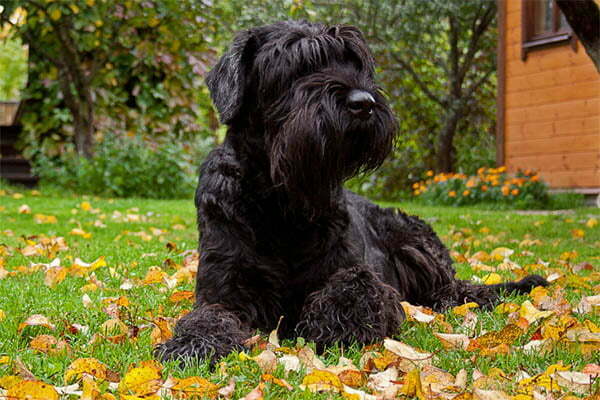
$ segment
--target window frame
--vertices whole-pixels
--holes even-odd
[[[558,29],[558,25],[562,14],[555,1],[553,0],[554,6],[552,9],[552,31],[548,31],[537,35],[533,32],[535,19],[536,5],[540,0],[522,0],[522,20],[521,24],[522,30],[522,44],[521,59],[525,61],[529,52],[535,50],[553,45],[561,45],[570,44],[573,50],[576,51],[576,37],[568,24],[562,29]]]

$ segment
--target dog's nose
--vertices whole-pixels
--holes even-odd
[[[349,109],[352,114],[361,119],[364,120],[368,119],[371,115],[375,104],[375,100],[373,96],[366,91],[362,90],[354,89],[349,92],[347,99],[347,104]]]

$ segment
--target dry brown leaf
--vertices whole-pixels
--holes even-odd
[[[452,334],[438,333],[434,332],[433,334],[439,339],[442,344],[446,349],[450,349],[454,348],[466,350],[471,340],[464,334]]]
[[[343,384],[351,387],[356,388],[360,387],[364,385],[366,381],[365,374],[360,371],[351,369],[347,369],[337,374],[340,380]]]
[[[559,386],[570,391],[580,394],[585,394],[590,393],[590,391],[596,375],[589,374],[581,372],[567,371],[556,371],[553,376],[557,381]]]
[[[257,363],[261,369],[265,373],[273,373],[277,366],[277,358],[274,352],[270,350],[265,350],[253,358]]]
[[[473,389],[473,400],[511,400],[511,397],[503,391],[493,390]]]
[[[30,347],[35,350],[48,354],[54,354],[66,351],[69,347],[66,341],[57,339],[51,335],[39,335],[32,339],[30,343]]]
[[[264,383],[261,382],[250,392],[245,396],[240,399],[241,400],[263,400],[264,396],[263,391],[264,387]]]
[[[412,347],[404,343],[390,339],[384,339],[384,347],[398,356],[400,359],[397,366],[399,370],[406,372],[410,371],[416,367],[422,367],[426,365],[431,365],[432,354],[419,351]]]
[[[394,367],[390,367],[383,371],[378,373],[372,374],[368,376],[368,381],[367,386],[373,390],[380,392],[386,391],[390,387],[395,386],[399,375],[398,369]]]

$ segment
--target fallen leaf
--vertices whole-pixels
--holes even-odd
[[[467,347],[467,351],[479,350],[485,348],[489,349],[497,346],[501,344],[511,344],[519,338],[524,333],[522,329],[513,324],[509,324],[499,331],[495,331],[489,332],[472,340]]]
[[[274,352],[270,350],[265,350],[252,359],[256,361],[259,366],[264,373],[273,373],[277,366],[277,358]]]
[[[304,390],[307,389],[312,392],[319,392],[326,391],[341,392],[343,387],[341,380],[334,374],[328,371],[322,370],[314,370],[305,376],[302,381],[300,388]]]
[[[39,335],[31,340],[30,345],[31,348],[40,352],[48,354],[54,354],[62,352],[68,349],[68,345],[66,341],[57,339],[51,335]]]
[[[41,381],[29,380],[24,380],[11,387],[6,394],[6,398],[13,400],[25,400],[29,399],[34,400],[58,400],[60,396],[54,387]]]
[[[261,375],[261,381],[272,383],[288,390],[288,391],[292,391],[293,387],[287,382],[283,379],[277,378],[270,374],[265,374]]]
[[[87,374],[95,377],[102,380],[106,380],[108,370],[106,366],[95,358],[79,358],[72,362],[69,366],[65,372],[64,377],[65,384],[72,381],[72,377],[78,380],[82,378],[83,374]]]
[[[27,326],[43,326],[52,330],[56,327],[50,322],[48,318],[43,315],[39,314],[34,314],[27,318],[27,320],[20,324],[17,330],[20,332]]]
[[[474,308],[478,308],[480,306],[476,303],[474,302],[470,302],[464,304],[460,306],[453,307],[452,312],[457,315],[463,316],[464,317],[469,310]]]
[[[367,386],[372,389],[376,391],[382,392],[386,390],[390,387],[396,385],[395,381],[397,381],[399,373],[397,368],[393,367],[389,367],[384,371],[378,373],[372,374],[368,377],[368,381]]]
[[[57,267],[50,268],[45,272],[44,283],[45,285],[51,288],[55,287],[56,285],[60,283],[66,278],[67,274],[67,268],[59,266]]]
[[[219,386],[201,377],[195,376],[190,377],[179,380],[177,382],[171,389],[176,398],[188,398],[192,399],[199,398],[209,398],[213,399],[217,397],[219,393]],[[160,388],[160,375],[155,374],[152,383],[152,390],[156,384]]]
[[[262,382],[251,391],[245,396],[239,399],[242,400],[262,400],[264,397],[263,391],[264,385]]]
[[[547,318],[555,313],[552,311],[541,311],[536,308],[529,300],[525,300],[527,301],[523,302],[520,308],[519,313],[520,316],[525,319],[531,324],[536,321],[540,319]]]
[[[495,390],[491,390],[473,389],[473,400],[511,400],[511,397],[504,392]]]
[[[439,339],[442,344],[446,349],[450,349],[454,348],[466,350],[471,340],[464,334],[452,334],[438,333],[434,332],[433,334]]]
[[[423,393],[419,370],[415,368],[407,374],[405,378],[405,382],[402,388],[402,393],[409,397],[416,397],[420,400],[424,400],[426,399]]]

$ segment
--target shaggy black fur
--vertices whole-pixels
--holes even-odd
[[[536,275],[517,282],[486,287],[455,279],[450,254],[429,226],[416,217],[374,205],[367,200],[342,188],[342,182],[353,175],[377,168],[391,150],[396,128],[395,119],[374,81],[374,60],[359,30],[349,26],[327,26],[307,22],[289,21],[247,30],[238,34],[232,45],[206,78],[211,95],[222,121],[229,127],[224,144],[212,151],[201,168],[200,183],[196,193],[201,259],[197,277],[195,308],[177,323],[175,337],[155,349],[162,359],[194,357],[216,359],[237,348],[256,330],[271,331],[283,315],[279,333],[283,337],[301,336],[322,346],[336,342],[372,342],[394,334],[404,317],[400,301],[404,300],[438,310],[471,301],[490,306],[497,298],[500,290],[526,291],[548,282]]]

